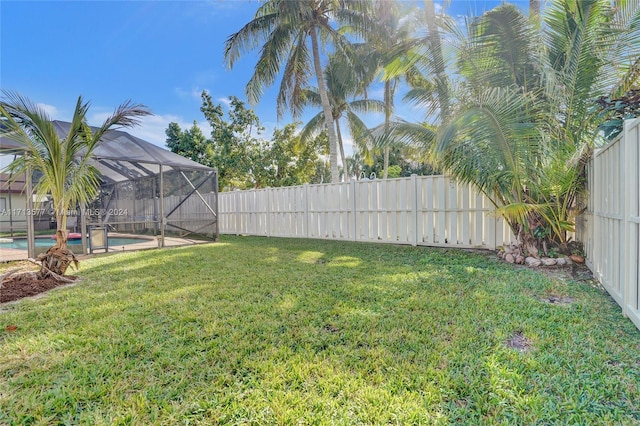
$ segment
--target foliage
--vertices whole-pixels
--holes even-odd
[[[210,159],[213,154],[211,146],[194,119],[193,125],[190,129],[183,131],[178,124],[173,122],[169,124],[168,128],[165,132],[167,137],[166,142],[168,148],[175,153],[205,165],[210,165]]]
[[[303,145],[299,143],[299,137],[296,133],[296,124],[288,124],[282,129],[275,129],[271,142],[260,137],[264,130],[257,115],[236,97],[229,97],[229,109],[227,114],[221,104],[215,105],[209,93],[203,92],[201,110],[212,129],[211,138],[206,139],[195,121],[191,129],[183,131],[177,123],[171,123],[166,131],[168,147],[174,152],[211,167],[217,168],[219,175],[219,186],[221,190],[259,188],[302,184],[312,182],[319,171],[321,161],[320,156],[325,152],[326,139],[319,135]]]
[[[50,292],[46,297],[4,306],[0,334],[0,423],[7,424],[339,424],[633,424],[638,422],[640,334],[605,292],[592,286],[498,263],[486,254],[432,248],[310,240],[221,236],[221,243],[171,249],[124,253],[85,260],[81,284]],[[510,348],[504,343],[516,333],[532,344],[528,351]],[[570,305],[544,303],[543,298],[573,298]],[[11,333],[4,328],[13,323],[18,328]]]
[[[302,0],[293,2],[288,0],[266,0],[258,10],[253,20],[228,38],[225,47],[225,59],[231,68],[241,55],[262,45],[253,75],[246,86],[247,97],[251,103],[256,103],[261,98],[264,88],[271,85],[281,76],[281,82],[277,98],[277,111],[279,116],[288,108],[296,118],[299,114],[304,103],[303,89],[307,87],[311,76],[315,76],[324,116],[325,127],[328,133],[329,145],[329,159],[333,183],[338,181],[338,142],[332,119],[331,106],[323,78],[319,44],[330,43],[335,51],[344,51],[350,47],[345,36],[333,26],[336,21],[348,25],[352,33],[359,33],[363,31],[359,12],[368,2],[358,1],[328,0]]]
[[[219,181],[219,187],[223,190],[234,188],[243,189],[252,187],[252,170],[262,166],[258,164],[253,164],[251,159],[260,158],[253,152],[260,149],[262,141],[258,138],[264,129],[254,111],[247,108],[243,102],[234,96],[229,97],[229,108],[227,118],[221,104],[215,105],[207,92],[203,92],[201,110],[212,129],[210,141],[211,149],[210,164],[218,169]]]
[[[615,9],[607,0],[554,0],[544,11],[542,31],[513,5],[503,5],[469,22],[467,33],[460,44],[457,71],[462,78],[455,108],[450,120],[440,130],[434,147],[441,164],[458,179],[475,184],[493,200],[499,213],[506,217],[512,229],[525,244],[534,243],[533,230],[540,226],[551,231],[551,239],[566,248],[568,231],[572,230],[575,217],[581,210],[580,200],[584,187],[584,167],[589,156],[601,121],[588,107],[594,98],[615,86],[615,82],[628,81],[624,74],[632,71],[628,59],[631,52],[640,52],[640,39],[628,36],[637,32],[640,10],[636,1],[624,1]]]
[[[406,46],[413,30],[414,20],[410,19],[413,10],[398,2],[381,0],[374,0],[371,8],[369,30],[365,34],[364,51],[365,55],[365,62],[369,67],[369,74],[372,75],[381,71],[390,63],[398,52],[406,53],[400,46]],[[400,82],[400,76],[383,76],[383,97],[384,129],[387,133],[394,111],[394,102],[395,94]],[[381,147],[383,152],[383,169],[381,177],[385,178],[394,176],[389,176],[389,158],[391,147],[390,143]],[[365,78],[363,81],[368,82]]]
[[[261,165],[253,171],[256,178],[256,187],[274,187],[300,185],[306,183],[313,183],[316,179],[316,174],[323,172],[317,170],[325,164],[318,156],[328,152],[328,141],[325,132],[304,144],[299,143],[300,137],[297,133],[297,123],[286,124],[283,129],[274,129],[272,141],[256,154],[261,156],[253,163]],[[259,172],[263,172],[261,178],[257,177]]]
[[[388,178],[407,177],[413,174],[422,176],[439,174],[439,171],[426,159],[421,156],[419,152],[409,147],[395,144],[397,145],[389,146],[389,157]],[[373,156],[371,164],[364,162],[354,155],[351,161],[355,170],[359,172],[355,176],[371,177],[372,173],[378,178],[383,178],[384,170],[384,155],[379,152]]]
[[[599,126],[603,132],[606,140],[613,140],[623,131],[623,120],[640,117],[640,89],[634,90],[630,90],[622,96],[618,98],[613,98],[610,96],[602,96],[596,100],[595,110],[599,112],[599,116],[605,118],[606,121]]]
[[[344,150],[340,120],[345,119],[356,149],[362,154],[365,159],[369,160],[371,146],[366,125],[360,119],[359,114],[373,111],[380,112],[384,110],[383,102],[371,99],[355,99],[363,90],[357,74],[354,70],[353,63],[354,57],[347,58],[343,55],[331,55],[324,74],[332,115],[331,121],[335,128],[338,140],[339,151],[343,160],[343,170],[348,167]],[[311,118],[301,131],[301,144],[307,144],[309,140],[317,136],[325,127],[324,112],[320,111],[317,115]],[[320,93],[314,88],[308,88],[304,90],[303,97],[305,105],[316,106],[321,106]],[[349,172],[346,177],[347,182],[353,173]]]
[[[450,113],[451,105],[455,95],[452,91],[450,73],[447,68],[450,64],[450,58],[445,53],[445,46],[452,41],[442,37],[442,33],[446,30],[450,30],[453,23],[452,19],[444,14],[435,15],[435,3],[431,0],[424,0],[423,8],[416,9],[408,16],[411,27],[415,29],[409,38],[394,44],[385,56],[384,75],[385,80],[403,77],[411,88],[405,95],[405,100],[418,104],[424,108],[425,116],[442,124],[447,121]]]

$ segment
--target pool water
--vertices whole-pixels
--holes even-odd
[[[149,239],[139,238],[132,238],[110,237],[108,239],[109,247],[120,247],[126,245],[142,243],[150,241]],[[23,250],[27,250],[27,238],[14,238],[12,242],[3,242],[4,238],[0,240],[0,248],[6,248]],[[50,238],[35,238],[35,247],[50,247],[55,244],[55,240]],[[70,246],[81,246],[81,239],[70,239],[67,244]]]

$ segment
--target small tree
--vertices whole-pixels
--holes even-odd
[[[8,169],[16,176],[31,172],[38,172],[42,175],[33,188],[37,195],[51,195],[55,216],[57,221],[56,244],[38,258],[43,262],[39,278],[63,275],[71,262],[77,262],[73,253],[67,247],[67,211],[74,207],[79,203],[87,203],[93,200],[97,194],[100,182],[99,171],[92,165],[95,150],[101,144],[103,135],[113,128],[133,126],[139,124],[137,118],[151,114],[145,107],[128,101],[119,106],[111,116],[107,118],[99,128],[92,128],[87,123],[88,102],[83,102],[82,96],[78,98],[69,130],[65,137],[60,137],[46,112],[36,104],[14,92],[3,90],[3,98],[0,102],[0,135],[19,143],[23,147],[24,155],[9,165]]]

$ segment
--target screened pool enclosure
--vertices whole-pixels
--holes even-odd
[[[217,174],[215,170],[161,148],[123,131],[112,130],[103,137],[103,142],[95,151],[94,165],[101,172],[101,184],[98,197],[88,205],[69,211],[67,227],[82,245],[82,252],[109,246],[98,237],[102,233],[107,236],[134,236],[144,240],[156,242],[161,248],[170,240],[173,244],[218,240]],[[4,209],[0,224],[0,232],[5,239],[14,235],[28,234],[28,241],[55,233],[55,218],[46,197],[27,196],[39,176],[34,172],[31,182],[23,177],[15,182],[13,190],[8,183],[10,176],[5,173],[1,175],[0,197],[4,200]],[[3,157],[4,166],[16,156],[22,155],[19,144],[3,137],[0,141],[0,153]],[[70,122],[52,121],[61,138],[69,131]],[[30,244],[29,257],[35,253],[35,244]],[[25,191],[15,191],[16,185],[21,185]],[[25,206],[21,208],[6,208],[10,206]],[[92,247],[91,235],[95,238]]]

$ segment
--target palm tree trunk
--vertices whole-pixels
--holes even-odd
[[[530,17],[539,17],[540,13],[540,0],[530,0],[529,3],[529,13]]]
[[[390,80],[386,80],[384,84],[384,98],[385,120],[385,135],[389,131],[389,127],[391,115],[392,103],[391,84]],[[387,137],[387,144],[385,144],[383,152],[383,179],[388,179],[389,158],[390,152],[389,140]]]
[[[436,72],[436,88],[440,110],[441,122],[443,123],[447,122],[449,114],[449,99],[448,80],[445,69],[442,51],[442,46],[438,28],[435,15],[435,9],[433,0],[424,0],[425,17],[429,34],[429,39],[430,49],[432,53],[434,62],[434,68]]]
[[[66,228],[67,224],[67,217],[65,213],[64,209],[58,209],[56,212],[56,221],[57,225],[56,238],[56,247],[66,249],[67,247],[68,236],[68,232]]]
[[[56,238],[56,244],[44,253],[38,256],[38,260],[42,263],[38,276],[39,280],[51,277],[60,280],[72,262],[77,266],[78,262],[74,254],[67,246],[68,238],[66,208],[56,209],[56,219],[57,223]]]
[[[339,120],[336,120],[335,123],[338,142],[339,147],[341,156],[342,157],[344,173],[345,178],[345,182],[349,182],[350,180],[350,175],[349,173],[347,160],[345,155],[343,142],[340,129]]]
[[[329,145],[329,157],[331,176],[331,183],[339,183],[338,157],[337,150],[337,139],[333,125],[333,117],[320,62],[318,39],[315,27],[312,27],[310,32],[315,72],[318,84],[318,89],[320,96],[324,115],[325,125],[328,133]]]

